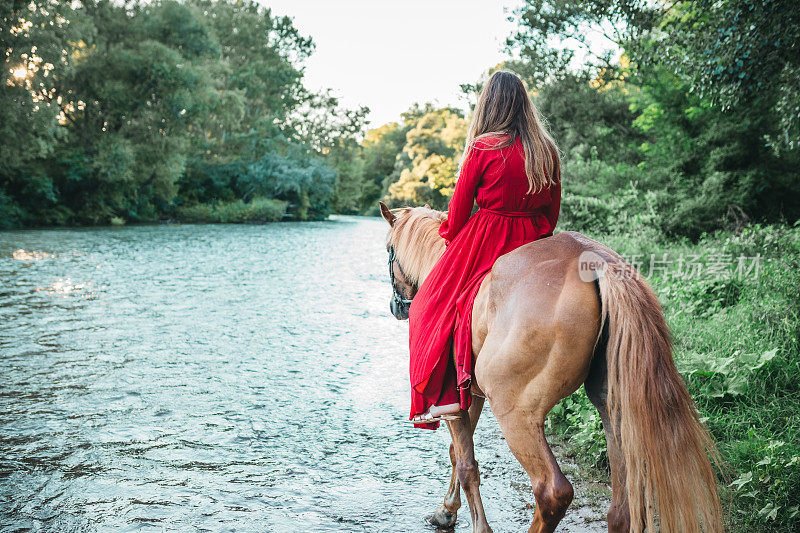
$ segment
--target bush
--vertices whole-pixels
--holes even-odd
[[[280,221],[286,213],[287,202],[279,200],[264,198],[256,198],[248,203],[238,200],[233,202],[213,204],[199,204],[192,206],[177,207],[176,214],[179,220],[183,222],[200,223],[262,223]]]
[[[22,225],[22,210],[11,197],[8,196],[2,188],[0,188],[0,229],[3,229],[17,227]]]
[[[584,232],[591,234],[617,234],[628,235],[633,234],[646,235],[653,240],[663,239],[660,229],[661,219],[656,208],[658,202],[656,193],[644,192],[638,188],[635,182],[629,182],[626,187],[618,190],[612,196],[600,198],[564,193],[562,197],[561,212],[558,228]]]

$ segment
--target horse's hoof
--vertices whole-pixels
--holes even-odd
[[[448,510],[442,505],[434,514],[428,517],[428,522],[433,526],[440,529],[453,529],[456,523],[457,515]]]

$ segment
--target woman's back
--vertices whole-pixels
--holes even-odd
[[[495,149],[494,146],[503,142],[505,138],[498,136],[481,138],[476,141],[471,155],[475,157],[479,173],[482,177],[477,189],[476,200],[480,208],[494,211],[516,213],[534,213],[551,204],[551,188],[546,188],[536,193],[528,193],[529,183],[525,170],[525,157],[521,140],[517,138],[514,143],[504,148]]]

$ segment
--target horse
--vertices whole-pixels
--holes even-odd
[[[667,533],[723,532],[722,510],[712,460],[720,465],[718,452],[673,361],[670,333],[657,297],[638,271],[611,249],[579,233],[566,231],[527,244],[499,258],[480,286],[472,311],[472,343],[474,363],[471,407],[446,422],[452,439],[450,484],[443,503],[429,519],[433,525],[446,529],[455,525],[462,487],[467,500],[474,533],[490,532],[479,491],[480,477],[474,454],[473,434],[486,397],[511,451],[530,477],[536,506],[529,532],[552,532],[564,516],[574,496],[573,488],[559,467],[544,435],[545,416],[557,403],[583,385],[602,422],[606,438],[612,493],[607,522],[609,532],[663,531]],[[448,214],[425,207],[390,209],[380,202],[381,214],[390,226],[386,240],[393,293],[390,309],[398,319],[407,319],[412,299],[446,248],[437,230]]]

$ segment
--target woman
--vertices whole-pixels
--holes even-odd
[[[551,235],[556,225],[560,206],[560,164],[557,147],[543,125],[520,79],[510,72],[495,72],[482,90],[470,124],[458,179],[449,207],[449,213],[439,232],[447,244],[447,249],[413,299],[409,314],[412,398],[411,420],[418,426],[436,430],[438,421],[469,407],[472,369],[471,314],[474,301],[482,281],[498,257],[539,238]],[[471,217],[473,204],[476,200],[480,209]]]

